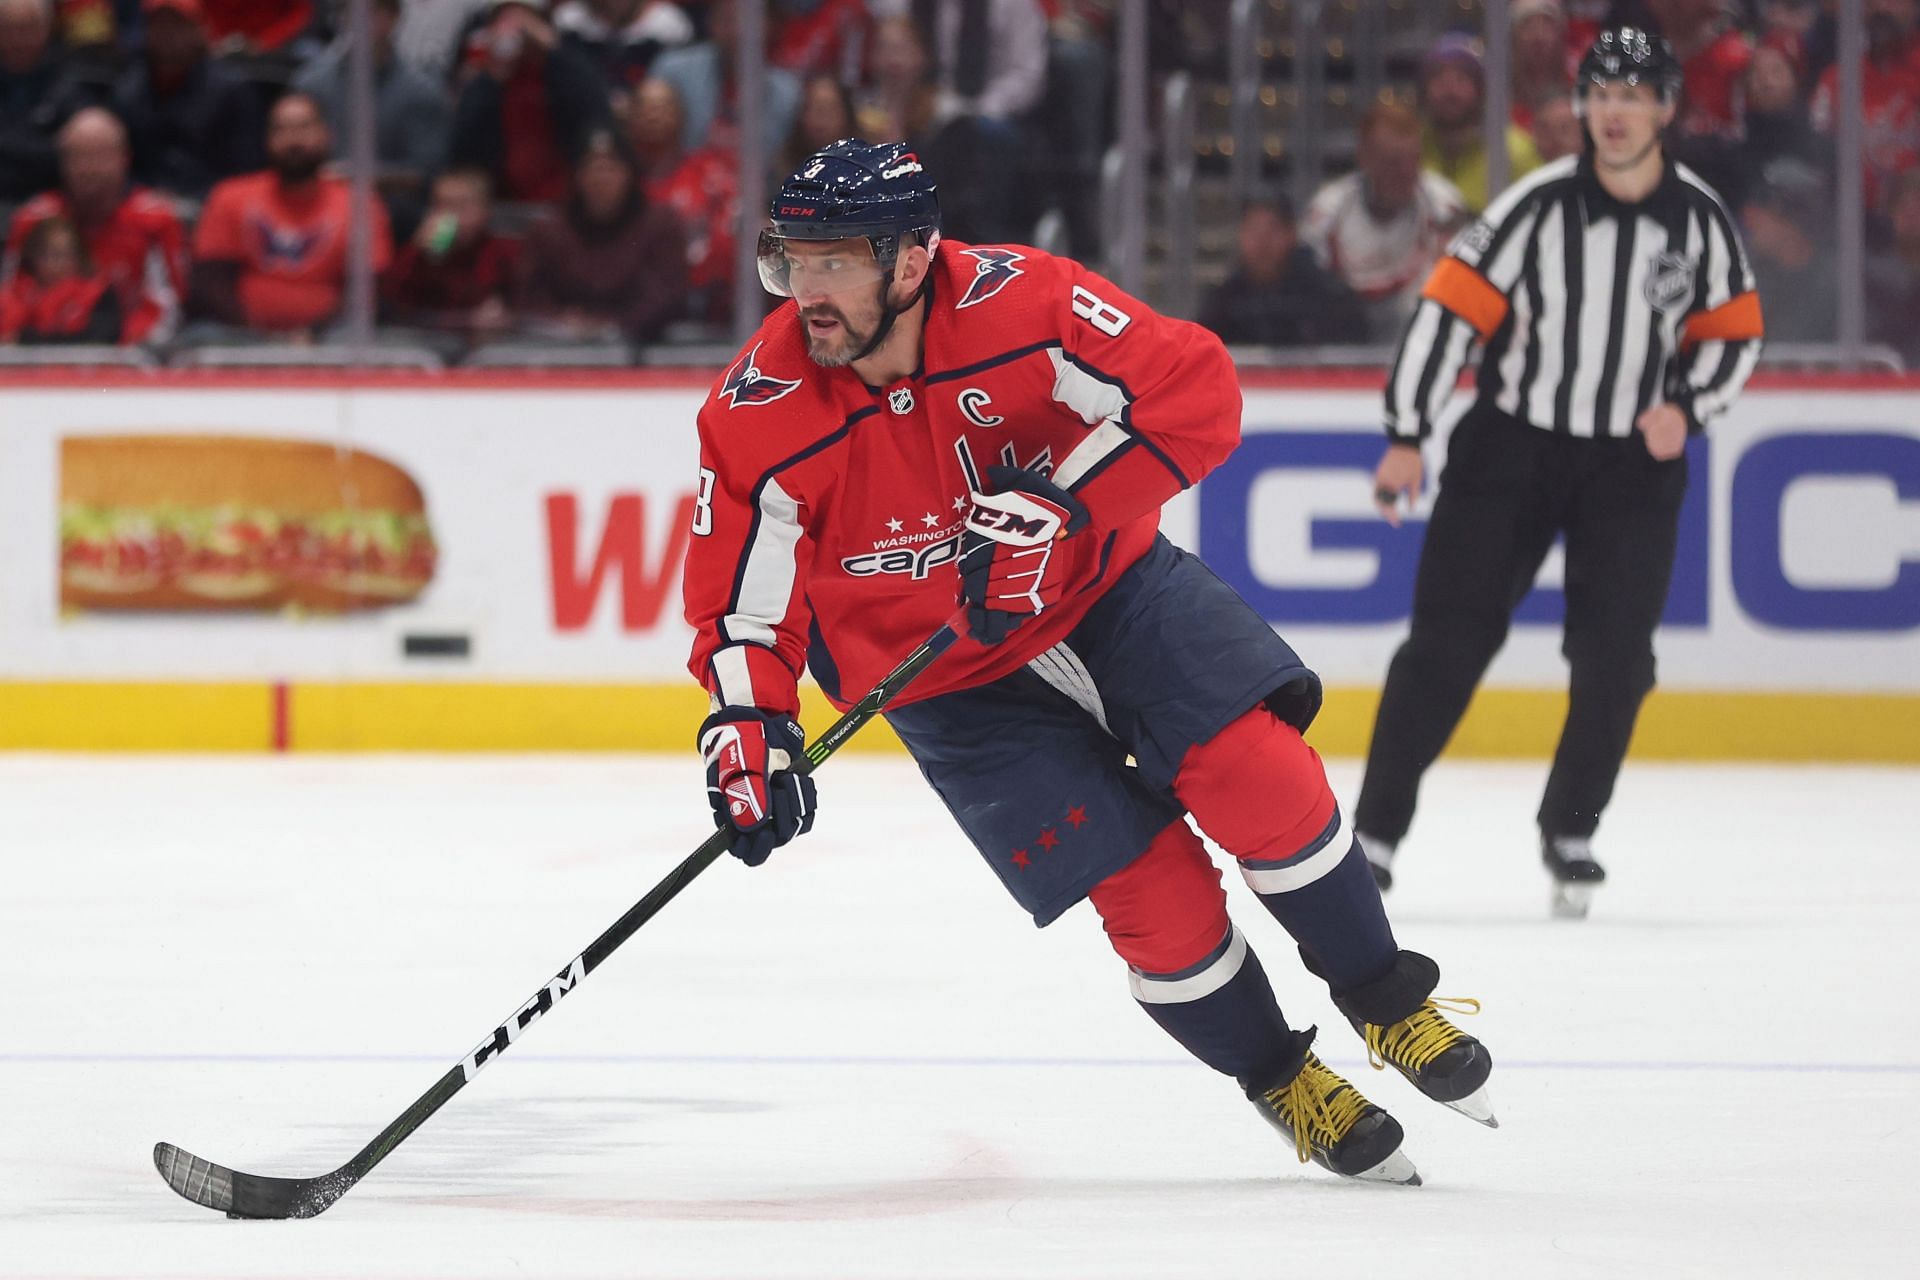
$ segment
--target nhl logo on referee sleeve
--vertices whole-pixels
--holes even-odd
[[[1664,251],[1655,255],[1649,264],[1643,290],[1646,302],[1656,310],[1665,311],[1690,296],[1694,287],[1695,267],[1692,260],[1678,253]]]

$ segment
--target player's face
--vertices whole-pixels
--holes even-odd
[[[1593,139],[1596,159],[1601,165],[1617,168],[1637,164],[1656,143],[1661,128],[1672,118],[1672,108],[1661,104],[1657,89],[1648,85],[1630,85],[1620,82],[1606,82],[1586,86],[1586,119]]]
[[[810,357],[825,368],[845,366],[871,340],[883,318],[878,284],[882,274],[869,242],[865,238],[822,242],[789,241],[785,247],[786,287],[798,305]]]

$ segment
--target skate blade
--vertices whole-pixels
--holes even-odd
[[[1487,1127],[1495,1129],[1500,1128],[1499,1123],[1492,1110],[1485,1085],[1460,1099],[1442,1104]]]
[[[1350,1176],[1357,1181],[1406,1186],[1419,1186],[1423,1183],[1415,1167],[1401,1149],[1397,1148],[1378,1164],[1369,1169]]]
[[[1582,883],[1554,883],[1550,904],[1552,917],[1560,919],[1583,919],[1587,917],[1594,894],[1595,885]]]

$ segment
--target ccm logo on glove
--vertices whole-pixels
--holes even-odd
[[[961,532],[960,597],[966,609],[968,629],[976,640],[989,645],[1001,643],[1012,630],[1059,601],[1064,591],[1064,562],[1056,562],[1053,545],[1087,526],[1089,515],[1079,500],[1038,472],[995,466],[987,472],[996,492],[971,494],[972,504]]]

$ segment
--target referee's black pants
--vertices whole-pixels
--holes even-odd
[[[1588,438],[1556,434],[1475,405],[1455,429],[1418,568],[1411,631],[1389,666],[1354,820],[1359,831],[1397,844],[1412,822],[1420,778],[1449,740],[1557,535],[1564,534],[1566,610],[1562,650],[1570,666],[1569,709],[1537,819],[1546,835],[1591,836],[1611,795],[1642,702],[1656,681],[1652,638],[1668,594],[1686,475],[1685,457],[1661,463],[1648,454],[1641,438]]]

